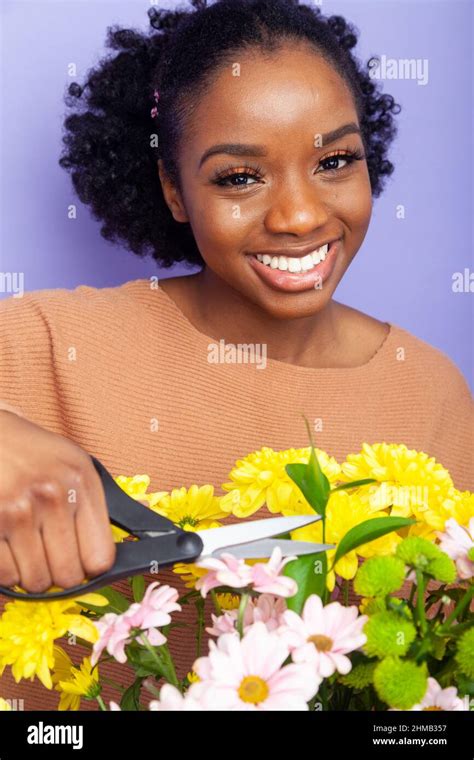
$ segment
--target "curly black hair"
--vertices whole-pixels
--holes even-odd
[[[319,8],[301,4],[296,0],[219,0],[208,6],[206,0],[191,0],[192,9],[163,10],[153,6],[148,11],[151,27],[148,33],[116,26],[107,29],[107,47],[117,52],[106,56],[88,72],[85,84],[71,83],[64,101],[74,112],[65,118],[63,140],[65,147],[58,163],[70,172],[75,190],[82,202],[89,205],[95,218],[102,221],[101,234],[107,240],[124,244],[127,249],[140,256],[150,255],[164,268],[183,261],[193,266],[204,264],[189,224],[175,221],[165,202],[157,170],[157,159],[161,157],[165,171],[180,189],[179,148],[185,124],[201,94],[225,64],[234,61],[237,51],[256,47],[266,51],[274,51],[283,40],[306,40],[333,66],[348,85],[353,95],[360,124],[373,197],[379,196],[387,176],[393,172],[393,164],[385,157],[396,132],[393,115],[401,110],[391,95],[381,93],[369,73],[373,58],[363,67],[351,52],[357,42],[357,30],[341,16],[324,17]],[[153,120],[151,114],[155,90],[159,90],[158,117]]]

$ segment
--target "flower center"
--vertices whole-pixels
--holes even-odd
[[[269,691],[267,684],[264,680],[257,676],[247,676],[241,682],[238,693],[242,701],[255,704],[263,701],[267,698]]]
[[[180,520],[178,524],[181,529],[185,530],[187,526],[191,527],[191,528],[195,527],[198,523],[198,520],[190,516],[185,516]]]
[[[333,640],[327,636],[320,634],[322,635],[313,635],[308,638],[307,641],[313,643],[317,650],[323,652],[330,651],[333,645]]]
[[[441,708],[437,706],[431,706],[423,708],[423,711],[443,711],[442,708]]]

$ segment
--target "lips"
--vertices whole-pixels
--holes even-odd
[[[326,240],[303,248],[294,248],[288,247],[272,250],[259,250],[248,254],[255,256],[262,255],[267,255],[273,258],[281,256],[288,257],[303,257],[306,255],[311,254],[326,245],[330,246],[339,239],[334,239],[330,240]]]
[[[341,240],[337,239],[331,242],[324,258],[316,264],[313,262],[310,269],[309,262],[301,268],[302,261],[311,254],[317,253],[318,249],[311,248],[299,249],[297,256],[296,249],[280,249],[280,251],[272,251],[271,261],[278,256],[278,264],[270,265],[259,260],[256,253],[247,256],[250,265],[263,282],[276,290],[286,292],[299,292],[312,289],[320,289],[332,274],[338,254],[342,246]],[[301,271],[291,271],[280,269],[280,258],[289,260],[290,265],[296,257],[300,260],[291,266],[292,270],[299,264]],[[257,252],[262,257],[270,257],[270,252]],[[324,244],[318,248],[324,250]]]

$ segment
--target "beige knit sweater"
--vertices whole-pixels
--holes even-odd
[[[169,490],[174,487],[213,483],[219,492],[236,460],[263,446],[282,449],[309,445],[301,413],[322,423],[322,431],[315,434],[315,444],[342,463],[347,453],[359,451],[363,442],[402,443],[433,456],[449,469],[457,489],[474,489],[474,403],[464,376],[445,354],[393,324],[380,350],[364,365],[352,368],[311,369],[268,359],[264,370],[251,363],[209,363],[209,345],[216,342],[196,329],[166,293],[146,280],[135,280],[118,287],[101,289],[83,286],[71,291],[62,289],[33,292],[20,299],[12,297],[0,303],[0,398],[37,424],[71,439],[101,460],[114,476],[147,473],[151,478],[150,490]],[[0,680],[0,697],[24,699],[24,709],[56,709],[60,694],[47,691],[38,680],[14,682],[8,666]],[[176,628],[172,633],[172,649],[181,676],[191,668],[195,655],[195,640],[188,629]],[[100,667],[101,674],[129,684],[126,667],[113,663]],[[169,568],[160,573],[160,581],[184,590],[177,575]],[[59,640],[76,664],[86,651]],[[195,620],[194,608],[187,606],[175,620]],[[108,686],[104,699],[118,699],[118,692]],[[95,702],[82,701],[80,709],[98,709]],[[113,586],[125,592],[129,585],[124,580]],[[0,614],[7,599],[0,596]],[[209,621],[210,603],[206,603],[206,617]]]

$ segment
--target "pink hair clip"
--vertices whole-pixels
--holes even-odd
[[[158,115],[158,111],[156,106],[154,106],[151,110],[150,114],[152,118],[154,118]],[[159,99],[159,92],[158,90],[154,90],[153,96],[154,96],[155,103],[158,103]]]

